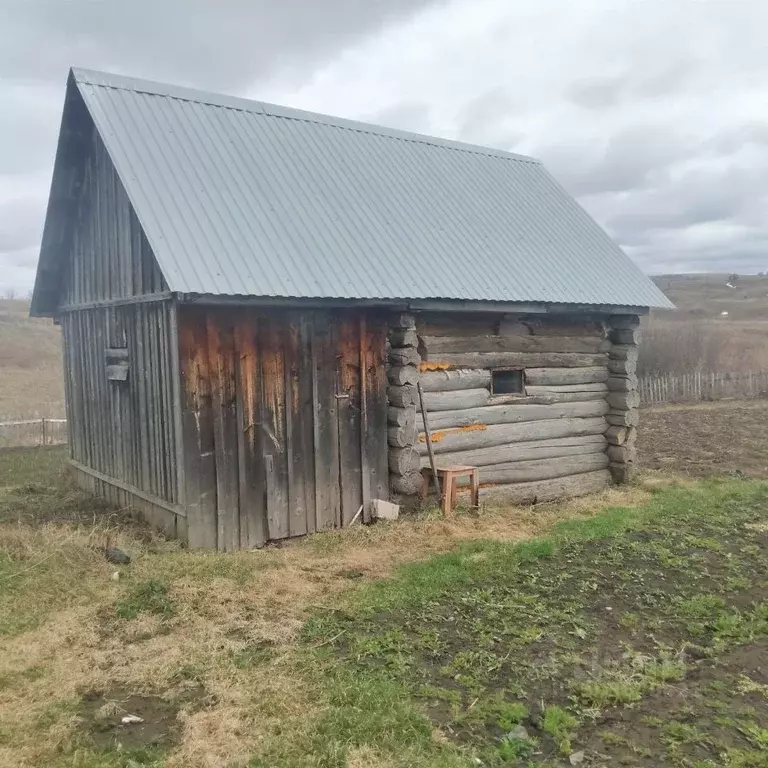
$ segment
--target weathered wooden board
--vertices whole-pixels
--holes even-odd
[[[420,380],[424,393],[449,391],[489,387],[491,380],[491,371],[482,369],[458,369],[456,370],[446,370],[426,371],[421,373]]]
[[[562,393],[554,392],[548,395],[542,395],[532,399],[547,401],[553,403],[580,402],[604,400],[606,396],[605,392],[586,391],[582,392]]]
[[[452,368],[583,368],[597,366],[606,366],[608,359],[606,354],[522,352],[467,352],[465,353],[445,353],[430,356],[427,362],[431,364],[446,365]]]
[[[602,469],[596,471],[550,480],[536,481],[528,483],[508,484],[484,487],[480,491],[481,501],[489,505],[528,504],[552,501],[563,498],[568,498],[598,492],[610,485],[611,476],[608,470]]]
[[[607,444],[602,434],[577,436],[538,440],[440,454],[439,464],[444,466],[457,465],[487,466],[519,461],[561,457],[604,452]],[[420,456],[421,467],[429,467],[429,457],[425,454]]]
[[[526,393],[533,395],[569,394],[578,393],[602,393],[604,397],[607,394],[608,388],[604,382],[591,383],[550,386],[526,386]]]
[[[258,327],[258,341],[261,359],[261,423],[263,452],[262,459],[265,463],[266,502],[269,539],[286,538],[290,534],[289,517],[289,486],[286,443],[287,435],[285,404],[285,322],[282,318],[263,317]]]
[[[217,544],[219,551],[232,551],[240,547],[238,453],[238,423],[236,403],[236,388],[234,364],[234,336],[232,319],[228,317],[222,322],[221,316],[215,317],[209,314],[207,318],[208,350],[211,372],[211,386],[214,440],[216,465],[216,489],[218,528]]]
[[[360,353],[359,329],[356,318],[341,314],[334,329],[336,336],[338,416],[339,428],[339,446],[341,482],[341,503],[342,525],[348,525],[357,513],[363,502],[362,469],[362,460],[360,446],[361,424]]]
[[[609,376],[605,365],[596,366],[570,369],[557,367],[549,367],[539,368],[531,367],[526,369],[526,384],[533,386],[553,386],[583,384],[605,382]]]
[[[383,438],[388,426],[387,381],[384,362],[387,328],[384,317],[372,313],[366,319],[362,347],[362,365],[365,372],[365,385],[364,390],[366,422],[363,432],[363,442],[361,449],[367,458],[370,498],[387,500],[389,491],[389,475],[387,447]]]
[[[336,396],[336,354],[331,336],[332,318],[330,313],[317,312],[314,319],[315,327],[312,343],[313,371],[313,396],[315,417],[316,519],[316,529],[320,531],[332,529],[341,525],[341,503],[339,489],[339,441],[338,400]]]
[[[518,483],[559,478],[607,468],[609,461],[608,456],[603,452],[592,452],[554,458],[546,458],[518,461],[482,467],[479,472],[481,484],[497,484]],[[467,479],[462,479],[461,485],[469,484]]]
[[[485,388],[474,389],[424,393],[424,404],[427,411],[432,412],[478,407],[484,405],[521,404],[547,404],[555,401],[546,397],[527,396],[518,394],[500,395],[492,395],[489,389]]]
[[[264,463],[262,459],[262,431],[260,427],[261,399],[261,376],[259,352],[257,342],[259,320],[255,311],[247,308],[237,319],[235,334],[237,381],[239,494],[240,512],[240,546],[248,548],[263,546],[268,537],[266,510],[266,481],[264,475]]]
[[[470,353],[531,352],[536,353],[583,353],[594,354],[607,351],[603,344],[604,340],[603,336],[546,336],[544,335],[523,335],[442,336],[419,336],[420,343],[419,347],[427,360],[440,359],[447,354]]]
[[[286,316],[285,349],[285,367],[286,459],[288,475],[289,536],[298,536],[314,530],[314,463],[311,360],[307,335],[302,315],[297,312],[291,312]]]
[[[455,452],[533,440],[603,433],[608,426],[603,416],[593,418],[566,418],[513,424],[475,425],[455,429],[439,430],[432,433],[432,442],[435,453]],[[428,453],[424,433],[419,436],[415,447],[420,454]]]
[[[458,410],[434,412],[429,415],[430,428],[434,430],[468,426],[478,424],[506,424],[553,419],[582,418],[604,416],[610,408],[604,399],[594,401],[562,403],[547,405],[492,405]]]
[[[217,547],[217,513],[212,404],[211,399],[206,322],[204,313],[185,310],[180,312],[179,335],[180,370],[182,381],[182,416],[186,490],[185,494],[188,543],[191,548],[202,548],[213,549]],[[134,455],[133,462],[138,465],[138,457]]]

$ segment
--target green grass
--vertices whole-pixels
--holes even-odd
[[[51,478],[56,476],[65,468],[68,456],[68,446],[53,446],[42,448],[0,448],[0,487],[16,487],[31,484],[48,484]]]
[[[328,711],[296,740],[278,739],[252,765],[344,765],[350,750],[364,745],[396,765],[483,765],[556,766],[573,751],[608,755],[619,764],[644,756],[678,767],[717,765],[768,767],[768,711],[748,706],[752,699],[763,700],[763,689],[753,684],[743,663],[731,661],[739,647],[760,657],[763,642],[768,649],[768,536],[761,531],[768,516],[768,486],[763,482],[706,481],[696,486],[660,489],[644,507],[610,509],[592,519],[559,524],[549,538],[520,544],[473,542],[452,553],[400,568],[395,578],[357,588],[335,611],[316,614],[304,627],[307,674],[321,676],[328,695]],[[639,741],[632,733],[632,722],[647,724]],[[719,689],[703,688],[708,675],[723,684]],[[604,728],[622,710],[621,728]]]

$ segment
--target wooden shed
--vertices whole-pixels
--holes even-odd
[[[536,160],[506,152],[250,101],[89,71],[72,70],[69,78],[31,314],[52,317],[62,324],[71,461],[81,484],[114,501],[139,510],[156,525],[194,546],[228,550],[347,525],[360,510],[367,520],[373,499],[408,498],[417,492],[428,450],[416,390],[420,381],[438,463],[478,465],[483,495],[490,501],[530,502],[597,490],[612,480],[624,481],[632,467],[637,416],[636,368],[639,315],[671,304]]]

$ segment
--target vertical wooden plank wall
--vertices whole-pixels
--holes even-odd
[[[223,310],[179,306],[180,367],[189,535],[190,546],[215,547],[221,550],[262,545],[266,540],[290,537],[347,524],[358,511],[364,498],[387,497],[386,406],[384,357],[385,323],[365,320],[358,314],[287,311],[261,312],[251,309]],[[213,460],[216,477],[201,468]],[[215,487],[215,504],[209,499]]]
[[[176,428],[173,405],[173,379],[169,351],[171,347],[170,307],[164,301],[150,304],[97,307],[64,313],[61,320],[65,344],[65,374],[69,396],[67,405],[72,437],[70,444],[71,457],[78,464],[116,482],[116,487],[135,490],[156,501],[158,506],[156,513],[145,511],[150,522],[177,536],[175,505],[178,500],[176,461]],[[111,347],[128,348],[128,378],[124,382],[107,379],[106,350]]]

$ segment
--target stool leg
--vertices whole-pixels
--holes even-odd
[[[471,490],[472,504],[474,508],[479,508],[479,474],[478,470],[473,470],[471,474]]]
[[[456,491],[456,479],[454,473],[448,473],[444,479],[444,500],[443,507],[444,515],[446,516],[450,515],[453,506],[453,502]]]

